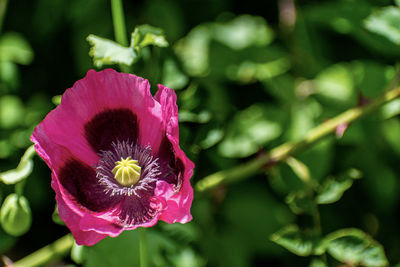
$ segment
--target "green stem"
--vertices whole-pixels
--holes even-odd
[[[383,105],[400,96],[400,87],[394,88],[396,89],[386,91],[383,95],[372,101],[368,105],[356,107],[348,110],[333,118],[326,121],[309,131],[307,135],[301,140],[297,142],[287,142],[273,149],[268,153],[258,157],[248,162],[227,170],[223,170],[210,175],[199,181],[196,185],[196,189],[201,192],[211,189],[222,184],[226,184],[245,179],[257,173],[262,169],[284,160],[296,153],[302,151],[323,138],[334,132],[339,125],[347,125],[356,120],[378,109]]]
[[[42,248],[14,263],[13,267],[14,266],[18,267],[19,266],[29,267],[42,266],[54,259],[66,255],[69,250],[71,249],[73,244],[74,244],[74,240],[71,234],[69,234],[57,240],[53,243],[46,246]]]
[[[112,11],[112,15],[114,28],[115,38],[117,42],[124,46],[128,46],[128,40],[127,42],[125,23],[124,15],[123,11],[122,0],[111,0]]]
[[[111,0],[111,4],[113,23],[114,28],[115,40],[120,44],[124,46],[128,46],[128,42],[126,32],[125,21],[122,3],[122,0]],[[123,72],[129,72],[130,70],[128,66],[121,64],[120,67]]]
[[[139,229],[138,227],[140,239],[140,267],[148,267],[148,259],[147,248],[147,244],[146,229],[141,227]]]
[[[6,11],[7,7],[8,0],[0,0],[0,32],[2,31],[2,27]]]

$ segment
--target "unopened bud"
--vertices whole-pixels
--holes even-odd
[[[19,196],[15,193],[9,195],[4,201],[0,211],[0,222],[4,230],[9,234],[14,236],[18,236],[22,235],[28,231],[31,225],[31,212],[28,200],[23,196]]]

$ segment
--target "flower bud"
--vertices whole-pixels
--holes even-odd
[[[28,231],[30,227],[31,223],[31,212],[28,201],[24,196],[19,196],[15,194],[11,194],[5,199],[0,211],[0,222],[4,230],[9,234],[14,236],[18,236],[22,235]]]

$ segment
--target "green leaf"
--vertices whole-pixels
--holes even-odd
[[[136,26],[134,31],[131,35],[131,39],[130,46],[128,47],[123,46],[111,40],[99,37],[95,35],[91,34],[87,37],[87,40],[91,46],[89,54],[93,59],[95,66],[100,68],[104,65],[117,64],[131,65],[137,60],[143,47],[151,45],[162,47],[168,46],[168,43],[165,38],[161,29],[147,25]]]
[[[382,106],[381,110],[383,118],[385,119],[389,119],[400,114],[400,99],[396,99]]]
[[[220,141],[222,140],[224,133],[223,129],[215,128],[208,131],[208,132],[206,137],[202,140],[201,139],[200,145],[203,149],[207,149],[215,145]]]
[[[138,229],[130,231],[125,231],[115,238],[110,238],[108,237],[95,245],[91,247],[87,247],[87,255],[85,261],[85,267],[93,267],[126,266],[139,266],[139,238]],[[172,240],[165,237],[157,231],[148,228],[146,231],[148,241],[149,261],[149,266],[171,266],[165,262],[163,252],[171,253],[176,251],[176,243]]]
[[[289,194],[286,198],[286,202],[289,206],[292,211],[296,214],[301,214],[305,213],[310,214],[314,214],[316,211],[316,204],[314,201],[307,192],[303,191],[296,191],[298,192],[293,192]]]
[[[275,139],[281,135],[282,131],[281,124],[284,118],[282,112],[277,109],[259,104],[254,104],[248,108],[237,113],[230,126],[228,129],[226,137],[219,145],[218,150],[220,154],[226,157],[246,157],[251,155],[261,148],[267,143]]]
[[[0,222],[4,230],[9,234],[15,236],[19,236],[25,234],[29,229],[31,225],[32,218],[28,200],[23,196],[19,196],[15,193],[9,195],[4,201],[1,207],[0,214]]]
[[[355,169],[350,169],[349,171],[335,179],[333,177],[326,180],[322,186],[316,198],[316,202],[319,204],[328,204],[333,203],[339,200],[342,196],[344,192],[350,188],[354,180],[361,178],[362,175],[361,172]]]
[[[353,78],[351,72],[347,66],[341,64],[333,65],[319,73],[315,80],[316,94],[328,102],[326,103],[332,105],[346,106],[344,107],[354,106],[357,102],[357,98],[354,87]]]
[[[317,259],[313,259],[310,264],[309,267],[328,267],[327,264],[322,261],[323,260]]]
[[[205,110],[197,114],[186,110],[181,110],[179,113],[179,122],[189,122],[202,123],[206,123],[211,119],[211,115],[209,111]]]
[[[24,107],[22,102],[17,96],[11,95],[5,95],[0,98],[0,127],[9,129],[17,126],[20,125],[24,115]]]
[[[385,37],[389,40],[396,44],[400,45],[400,8],[393,6],[388,6],[390,7],[385,7],[378,10],[374,12],[365,20],[364,24],[365,28],[372,32],[380,35]]]
[[[165,38],[164,33],[162,29],[145,24],[146,25],[143,25],[137,26],[132,34],[131,39],[131,43],[130,47],[132,47],[138,50],[146,46],[152,45],[160,47],[167,47],[168,43]]]
[[[187,84],[189,80],[187,76],[182,73],[179,69],[176,62],[174,60],[170,59],[166,59],[164,63],[163,70],[163,75],[162,84],[167,87],[177,90],[184,88]]]
[[[53,222],[55,222],[57,224],[65,226],[65,225],[64,221],[62,221],[59,215],[57,204],[56,205],[52,214],[52,218]]]
[[[363,95],[368,98],[375,98],[379,96],[385,89],[387,85],[388,81],[393,79],[390,74],[394,72],[394,68],[391,66],[386,66],[373,61],[356,61],[351,64],[351,70],[353,74],[354,78],[354,86],[360,90]]]
[[[183,66],[187,73],[192,76],[204,76],[209,69],[209,45],[211,41],[211,32],[209,27],[205,25],[200,25],[191,30],[187,36],[177,42],[174,49],[178,57],[182,60]]]
[[[31,63],[34,54],[32,49],[28,42],[27,42],[23,36],[17,33],[6,33],[1,36],[0,42],[0,61],[9,61],[23,65],[27,65]]]
[[[20,182],[31,174],[33,167],[33,163],[32,158],[35,154],[35,152],[34,145],[31,145],[25,152],[20,161],[16,169],[14,169],[0,173],[0,181],[1,181],[6,184],[14,184]]]
[[[194,252],[194,250],[190,248],[186,248],[178,252],[180,253],[171,257],[174,264],[173,266],[180,267],[199,267],[206,266],[206,261]]]
[[[61,95],[57,95],[52,97],[52,101],[54,105],[59,105],[61,104],[61,100],[62,96]]]
[[[314,232],[310,231],[300,231],[297,225],[290,225],[275,233],[271,236],[271,240],[276,243],[280,245],[293,253],[299,256],[303,256],[318,255],[322,254],[323,252],[316,249],[320,241],[318,237]]]
[[[227,74],[230,79],[238,81],[244,83],[259,81],[265,81],[282,74],[286,72],[290,69],[290,62],[287,58],[284,57],[271,61],[263,63],[248,61],[241,62],[239,65],[231,65],[227,70]]]
[[[236,17],[230,21],[225,23],[216,23],[213,28],[213,35],[216,40],[235,50],[240,50],[252,46],[265,46],[272,42],[274,35],[273,31],[267,24],[264,18],[256,16],[245,15],[241,15]]]
[[[87,39],[91,46],[89,53],[90,56],[93,57],[94,65],[99,68],[105,65],[116,64],[120,64],[131,65],[137,57],[137,54],[133,47],[125,47],[115,42],[108,39],[102,38],[92,34],[90,34]]]
[[[386,266],[389,264],[382,246],[361,230],[352,228],[348,229],[341,229],[330,234],[323,240],[328,252],[332,257],[341,262],[353,265],[360,265],[370,267],[379,267]]]
[[[88,252],[85,266],[90,267],[125,266],[139,266],[139,237],[137,229],[132,231],[125,231],[120,235],[116,238],[107,238],[93,246],[88,248]],[[129,249],[129,253],[127,253],[127,248]]]
[[[399,136],[400,130],[400,121],[396,118],[392,118],[388,120],[385,120],[381,125],[381,130],[383,137],[390,146],[391,149],[398,154],[400,154],[400,140]]]
[[[87,247],[78,245],[77,245],[75,241],[74,243],[71,250],[71,258],[74,262],[78,264],[82,264],[86,259],[87,255]]]

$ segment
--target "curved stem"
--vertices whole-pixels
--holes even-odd
[[[231,169],[220,171],[205,177],[196,184],[196,189],[199,191],[205,191],[223,184],[228,184],[240,180],[245,179],[257,173],[264,168],[271,166],[281,161],[286,159],[292,155],[301,151],[325,137],[334,132],[337,127],[341,125],[347,125],[356,120],[378,109],[383,105],[400,96],[400,87],[387,91],[382,95],[368,104],[368,105],[356,107],[348,110],[333,118],[326,121],[309,131],[307,135],[302,140],[295,142],[287,142],[273,149],[268,153],[249,161],[249,162],[239,165]]]
[[[125,21],[122,3],[122,0],[111,0],[111,4],[113,23],[114,28],[115,40],[120,44],[124,46],[128,46],[128,42],[126,32]],[[121,64],[120,67],[123,72],[125,72],[129,73],[130,71],[129,67],[125,65]]]
[[[139,229],[138,227],[140,239],[140,267],[148,267],[148,259],[147,248],[147,244],[146,229],[141,227]]]
[[[46,246],[23,258],[14,263],[13,266],[20,266],[29,267],[42,266],[47,263],[56,258],[66,255],[72,247],[74,240],[71,234],[66,235],[57,240],[53,243]]]

